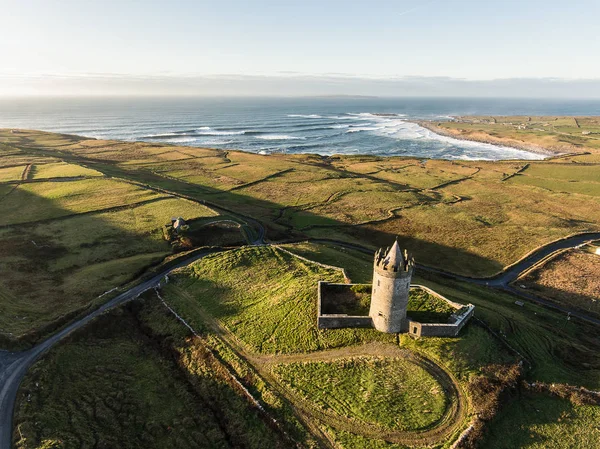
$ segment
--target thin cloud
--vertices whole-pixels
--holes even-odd
[[[0,96],[39,95],[70,96],[76,95],[189,96],[307,96],[344,95],[414,97],[512,97],[535,98],[600,98],[600,79],[522,78],[487,80],[472,80],[448,77],[409,76],[388,78],[377,78],[343,74],[325,75],[314,74],[310,75],[288,74],[276,76],[228,74],[203,76],[195,75],[176,76],[167,74],[153,75],[128,75],[109,73],[90,73],[86,74],[45,74],[21,76],[11,75],[0,75]]]

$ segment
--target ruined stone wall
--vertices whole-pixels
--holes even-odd
[[[474,314],[475,307],[471,304],[468,307],[467,311],[458,316],[453,315],[450,319],[455,322],[443,323],[422,323],[414,321],[408,321],[408,334],[419,337],[455,337]]]
[[[317,309],[318,313],[317,320],[317,327],[320,329],[356,328],[373,328],[373,323],[371,317],[367,316],[354,316],[343,314],[322,314],[322,289],[324,285],[345,285],[349,287],[353,285],[360,285],[358,284],[333,284],[321,281],[318,282],[318,290]]]

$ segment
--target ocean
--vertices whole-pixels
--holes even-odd
[[[97,138],[157,142],[191,146],[241,150],[265,154],[276,152],[332,154],[367,154],[383,156],[412,156],[428,158],[497,160],[506,159],[541,159],[541,155],[512,148],[458,140],[437,135],[411,122],[417,119],[448,120],[455,115],[600,115],[600,101],[565,100],[433,98],[337,98],[52,98],[0,99],[0,128],[24,128],[74,134]]]

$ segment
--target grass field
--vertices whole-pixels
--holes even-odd
[[[15,417],[15,448],[97,447],[144,448],[240,448],[285,447],[279,434],[273,432],[260,418],[240,392],[231,386],[224,367],[210,355],[202,343],[186,340],[185,328],[169,317],[137,304],[102,316],[55,349],[33,368],[20,390],[18,411]],[[172,346],[154,339],[168,328]]]
[[[529,361],[526,377],[531,380],[552,383],[564,383],[584,386],[594,389],[600,388],[600,335],[594,325],[579,321],[568,321],[566,316],[530,303],[522,307],[515,305],[515,297],[485,288],[428,275],[422,274],[425,278],[418,281],[450,299],[463,304],[470,302],[476,306],[476,317],[491,327],[501,340],[505,341]],[[458,353],[479,354],[483,357],[493,357],[498,350],[498,346],[476,345],[470,348],[462,348]],[[441,339],[423,339],[416,341],[406,339],[406,343],[416,347],[441,344]],[[462,366],[470,366],[459,359],[448,362],[456,365],[458,370],[463,370]],[[433,349],[445,358],[450,351],[442,344],[440,349]],[[459,342],[453,340],[453,345]]]
[[[526,288],[532,290],[537,294],[556,303],[569,307],[573,307],[591,314],[600,315],[600,256],[593,254],[582,249],[574,249],[562,252],[548,260],[542,265],[531,271],[525,276],[518,279],[514,284],[519,288]]]
[[[16,166],[12,166],[4,168],[0,168],[0,182],[15,181],[20,180],[22,175],[24,171],[27,166],[25,165],[18,165]]]
[[[31,173],[31,178],[34,179],[55,178],[93,176],[103,176],[100,172],[74,164],[69,164],[62,162],[56,163],[34,164]]]
[[[360,449],[364,448],[375,449],[408,449],[409,446],[391,443],[385,441],[366,438],[346,431],[329,428],[325,428],[325,431],[338,447],[345,449]]]
[[[275,373],[284,383],[321,409],[332,410],[336,413],[349,418],[379,425],[392,429],[415,430],[426,428],[440,419],[445,408],[446,401],[442,386],[426,371],[410,362],[402,359],[370,358],[362,358],[335,360],[328,362],[311,362],[276,365],[273,369]]]
[[[600,406],[594,405],[575,405],[564,399],[540,394],[526,394],[518,398],[514,398],[506,405],[494,421],[490,431],[486,438],[481,443],[481,447],[491,447],[501,449],[510,449],[518,447],[525,447],[535,449],[561,449],[568,448],[597,449],[600,444]]]
[[[86,179],[81,181],[63,182],[44,182],[21,185],[0,202],[3,213],[0,219],[0,226],[14,225],[54,219],[66,216],[129,205],[166,196],[152,191],[135,187],[126,183],[105,179]],[[27,207],[22,206],[27,203]]]
[[[419,262],[467,275],[481,276],[494,274],[540,245],[574,233],[600,229],[598,185],[600,160],[593,159],[594,154],[547,161],[424,161],[408,158],[383,158],[367,156],[323,157],[312,155],[259,155],[239,152],[124,142],[105,142],[73,138],[70,146],[64,143],[70,137],[31,132],[22,137],[11,136],[11,158],[16,158],[15,147],[38,158],[62,159],[66,163],[85,163],[86,167],[113,176],[128,178],[211,201],[261,220],[266,225],[270,239],[282,239],[292,236],[333,237],[376,247],[385,244],[396,235],[400,235],[403,244],[416,254]],[[533,135],[547,134],[549,139],[564,139],[565,129],[571,129],[592,146],[596,138],[593,119],[539,119],[550,124],[541,128],[533,118],[496,119],[475,118],[470,126],[500,127],[508,131],[525,123]],[[444,122],[444,126],[460,128],[462,122]],[[517,129],[519,136],[529,134],[525,129]]]
[[[349,345],[373,340],[394,341],[394,337],[368,329],[345,329],[329,332],[317,329],[316,314],[317,284],[319,280],[337,282],[344,282],[340,271],[324,268],[293,257],[282,251],[267,247],[249,247],[209,256],[187,268],[181,269],[171,277],[172,281],[165,288],[165,298],[190,322],[201,326],[205,314],[215,317],[253,352],[272,353],[306,352]]]
[[[532,366],[526,373],[530,380],[551,383],[566,383],[596,389],[600,387],[600,334],[595,326],[581,322],[567,321],[566,316],[530,303],[523,307],[515,306],[515,297],[494,290],[441,277],[417,269],[412,282],[425,285],[453,301],[464,304],[473,303],[476,307],[476,317],[486,323],[505,341],[526,357]],[[429,355],[446,363],[458,377],[467,379],[480,371],[481,366],[499,361],[508,362],[515,359],[515,354],[505,353],[498,341],[476,326],[469,326],[464,330],[469,336],[472,332],[473,338],[461,339],[425,339],[415,340],[403,337],[401,343],[416,350],[424,350]],[[360,252],[337,247],[329,244],[302,243],[285,246],[290,250],[316,261],[336,265],[353,271],[353,279],[368,281],[372,275],[372,258]]]
[[[320,331],[316,329],[316,280],[334,276],[328,280],[341,281],[339,272],[306,263],[270,247],[240,249],[208,257],[173,276],[161,294],[195,329],[212,329],[211,320],[215,317],[250,354],[257,354],[259,362],[270,353],[286,354],[290,357],[303,353],[332,348],[337,348],[348,355],[346,347],[371,341],[394,345],[394,337],[359,329]],[[283,384],[298,392],[308,408],[314,407],[353,419],[406,429],[412,426],[427,425],[427,419],[435,420],[433,412],[421,414],[411,407],[424,406],[423,401],[407,404],[408,396],[399,395],[396,401],[378,402],[370,396],[363,409],[368,388],[361,390],[359,385],[382,382],[386,379],[405,379],[397,373],[378,377],[383,369],[368,369],[361,365],[354,370],[351,363],[343,371],[336,363],[308,361],[283,365],[274,370],[282,380],[288,366],[291,372]],[[509,367],[519,359],[486,330],[472,324],[465,328],[459,338],[435,338],[414,340],[403,335],[399,345],[434,360],[454,375],[463,389],[485,398],[474,402],[475,409],[493,415],[489,408],[498,407],[497,398],[506,382],[513,378]],[[385,442],[337,429],[326,431],[339,441],[339,447],[388,447]],[[377,422],[377,406],[405,408],[404,421],[394,412],[395,424]],[[322,405],[333,385],[339,386],[329,405]],[[337,261],[352,261],[359,256],[341,253]],[[321,376],[324,371],[327,387],[313,376]],[[408,386],[410,394],[427,394]],[[304,244],[303,249],[309,254],[312,245]],[[308,367],[298,376],[296,367]],[[330,248],[325,257],[332,258],[334,250]],[[466,303],[473,299],[468,296],[460,299]],[[288,299],[291,295],[294,308],[290,307]],[[265,279],[265,269],[272,274]],[[363,384],[355,378],[365,377]],[[276,363],[277,356],[268,359]],[[380,362],[387,366],[388,358]],[[419,377],[413,372],[411,379]],[[356,385],[356,391],[349,386]],[[425,421],[417,422],[417,417]]]
[[[117,180],[104,178],[99,172],[74,164],[32,158],[36,163],[28,176],[47,178],[64,176],[65,180],[58,182],[28,182],[29,178],[20,185],[0,186],[0,269],[3,275],[0,280],[0,339],[3,345],[12,345],[25,340],[30,343],[66,320],[72,313],[91,304],[100,295],[133,279],[150,266],[158,263],[173,251],[169,243],[163,238],[162,227],[169,222],[172,216],[182,216],[188,219],[204,218],[208,219],[217,216],[215,212],[195,202],[173,197]],[[72,176],[92,176],[92,179],[71,179]],[[25,166],[17,166],[18,170],[23,171]]]
[[[317,331],[314,318],[314,299],[307,299],[316,295],[316,279],[340,280],[340,272],[308,263],[272,248],[259,247],[239,249],[211,256],[174,276],[161,294],[198,331],[207,333],[207,340],[244,379],[253,379],[251,372],[212,335],[210,320],[214,316],[252,353],[277,353],[292,354],[377,340],[394,341],[366,330]],[[499,333],[499,339],[473,323],[466,327],[458,338],[432,338],[415,340],[402,335],[400,346],[437,361],[454,375],[465,390],[477,397],[483,385],[487,389],[484,398],[494,397],[502,386],[504,371],[519,358],[500,343],[503,338],[528,356],[535,366],[525,374],[530,379],[595,386],[598,381],[597,370],[573,365],[565,351],[583,351],[583,344],[591,344],[581,359],[594,364],[597,357],[593,338],[571,327],[561,329],[552,324],[554,313],[541,308],[513,309],[511,298],[449,281],[439,285],[432,279],[418,279],[455,301],[477,303],[478,316],[488,322]],[[277,365],[275,372],[289,386],[318,407],[352,419],[393,428],[418,428],[435,419],[433,406],[443,404],[434,387],[422,389],[430,382],[401,360],[369,358],[326,362],[306,362]],[[157,341],[174,342],[186,372],[206,373],[206,369],[195,365],[204,357],[180,341],[187,332],[182,326],[165,319],[155,306],[151,308],[145,306],[136,316],[139,321],[152,328]],[[337,429],[326,430],[340,448],[398,448],[402,447]],[[322,255],[327,261],[336,260],[343,266],[361,260],[361,255],[352,251],[339,252],[336,257],[334,246],[303,244],[304,255]],[[280,400],[267,391],[263,397],[273,404],[273,413],[286,413]],[[543,427],[538,438],[550,438],[553,431],[551,427]],[[396,401],[385,401],[384,391],[397,396]],[[501,422],[498,417],[488,427],[493,432]],[[365,270],[369,269],[370,257],[363,255]],[[486,401],[476,400],[473,406],[482,408]],[[512,330],[504,326],[506,319],[514,324]],[[296,432],[303,436],[302,426],[295,425]],[[273,273],[271,284],[265,270]],[[419,414],[419,407],[432,412]],[[327,388],[318,380],[327,378]],[[287,245],[291,249],[298,245]]]
[[[187,217],[212,216],[213,212],[200,205],[181,199],[166,198],[157,202],[105,212],[73,216],[66,220],[57,220],[28,226],[24,228],[12,227],[0,230],[0,264],[3,274],[0,284],[0,329],[16,339],[46,326],[75,310],[86,306],[99,295],[131,280],[149,266],[158,263],[173,251],[168,242],[164,240],[161,228],[174,215],[183,215]]]
[[[86,307],[104,301],[95,297],[132,279],[174,252],[161,229],[174,215],[197,220],[202,245],[236,240],[210,223],[218,214],[202,204],[215,204],[255,239],[261,234],[252,217],[264,225],[267,240],[337,239],[373,248],[390,243],[396,235],[420,263],[471,276],[492,275],[540,245],[573,233],[600,230],[600,163],[596,120],[582,118],[559,119],[541,118],[497,119],[475,118],[447,125],[470,139],[519,139],[521,145],[544,145],[555,151],[592,152],[546,161],[441,161],[359,156],[269,155],[131,142],[109,142],[41,132],[0,133],[0,341],[36,341]],[[282,443],[247,406],[236,388],[224,380],[232,369],[297,441],[314,443],[309,435],[325,432],[338,447],[399,447],[312,419],[306,410],[299,413],[281,388],[271,385],[264,367],[276,365],[277,357],[316,357],[331,349],[344,353],[339,360],[279,363],[278,375],[310,404],[356,420],[398,429],[426,427],[440,410],[426,378],[398,359],[352,358],[347,353],[376,345],[397,350],[398,338],[366,329],[318,330],[316,326],[317,281],[343,282],[342,272],[298,259],[272,246],[245,247],[214,255],[177,272],[161,293],[167,302],[203,336],[189,340],[189,332],[157,309],[131,308],[108,315],[55,349],[24,382],[17,421],[25,438],[20,447],[50,447],[56,440],[75,446],[94,445],[95,438],[122,433],[123,447],[276,447]],[[499,446],[502,435],[517,427],[504,446],[571,447],[573,440],[594,448],[593,434],[578,431],[598,421],[597,408],[576,405],[548,395],[527,395],[503,406],[503,390],[515,395],[518,376],[530,381],[600,388],[600,335],[595,327],[531,303],[518,307],[512,295],[418,270],[412,282],[424,284],[454,301],[476,304],[476,317],[457,338],[399,339],[400,347],[432,360],[453,376],[469,399],[469,418],[478,415],[488,430],[488,447]],[[300,243],[283,247],[309,259],[345,268],[353,282],[371,282],[372,256],[326,244]],[[448,314],[436,305],[416,297],[413,313]],[[323,396],[316,380],[330,377],[335,395]],[[550,411],[537,419],[529,406],[566,411],[556,418]],[[380,392],[392,390],[398,401],[386,402]],[[411,394],[423,396],[428,403],[406,401]],[[415,380],[414,386],[404,392],[403,386]],[[68,384],[66,394],[55,385]]]
[[[407,314],[410,319],[420,322],[427,323],[446,323],[450,317],[456,310],[443,300],[436,297],[423,290],[414,288],[409,291],[409,299],[407,307]]]

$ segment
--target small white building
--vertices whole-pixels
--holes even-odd
[[[595,251],[596,256],[597,255],[600,255],[600,247],[597,247]]]
[[[173,228],[176,232],[178,232],[184,228],[182,227],[186,225],[186,224],[185,220],[181,217],[172,217],[171,221]]]

